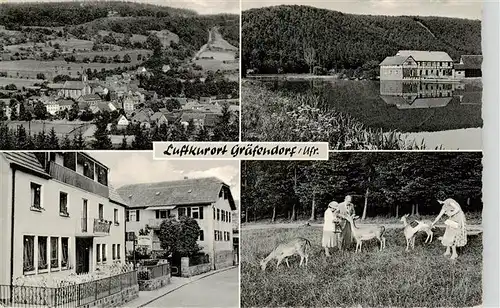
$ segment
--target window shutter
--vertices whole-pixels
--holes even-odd
[[[126,220],[128,223],[129,219],[129,211],[126,211]]]
[[[156,219],[159,219],[160,217],[160,211],[158,210],[155,211],[156,215]]]
[[[136,210],[136,221],[140,221],[140,217],[139,216],[140,210]]]
[[[203,207],[199,207],[199,219],[203,219]]]

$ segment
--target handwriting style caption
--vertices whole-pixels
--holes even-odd
[[[308,143],[298,142],[281,143],[267,142],[153,142],[154,159],[161,160],[184,159],[200,160],[203,159],[210,159],[263,160],[328,160],[328,142],[312,142]]]

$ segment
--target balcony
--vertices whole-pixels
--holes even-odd
[[[81,218],[81,222],[80,226],[78,226],[76,231],[76,235],[82,237],[95,237],[108,236],[110,232],[110,227],[112,223],[111,221],[107,221],[103,220],[97,218],[93,219],[93,225],[91,229],[88,228],[89,220],[88,218]]]
[[[79,188],[84,190],[101,196],[107,198],[109,197],[109,190],[107,186],[101,184],[74,171],[63,166],[57,164],[51,160],[49,168],[49,173],[54,179],[65,183]]]
[[[109,235],[111,223],[113,223],[111,221],[107,221],[95,218],[94,221],[93,229],[94,235],[99,236],[104,236]]]

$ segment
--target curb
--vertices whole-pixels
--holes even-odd
[[[145,307],[149,304],[168,294],[169,294],[187,285],[200,280],[202,279],[231,269],[238,268],[238,266],[232,266],[226,268],[209,272],[207,275],[204,275],[191,280],[168,291],[156,297],[149,300],[145,303],[140,305],[136,307],[138,308]]]

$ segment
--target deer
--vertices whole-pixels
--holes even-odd
[[[260,262],[261,270],[265,272],[268,262],[274,259],[278,259],[277,260],[276,268],[278,268],[282,261],[284,260],[288,267],[290,267],[288,260],[288,257],[298,254],[301,258],[299,266],[303,266],[304,262],[307,267],[309,253],[308,252],[311,247],[311,244],[309,240],[304,238],[296,238],[290,241],[279,245],[265,258]]]
[[[360,218],[354,214],[350,215],[337,214],[341,217],[345,219],[349,222],[351,228],[352,234],[356,242],[356,252],[361,252],[362,246],[362,242],[370,240],[376,238],[380,243],[380,251],[385,248],[386,240],[384,236],[385,231],[385,227],[380,225],[371,226],[367,226],[357,227],[354,223],[354,219]]]
[[[404,230],[403,230],[406,240],[407,244],[406,251],[408,251],[411,245],[411,249],[414,249],[416,234],[421,231],[427,233],[427,237],[425,243],[432,242],[433,234],[431,224],[424,222],[416,220],[417,226],[413,227],[407,221],[409,214],[404,214],[400,220],[404,223]]]

